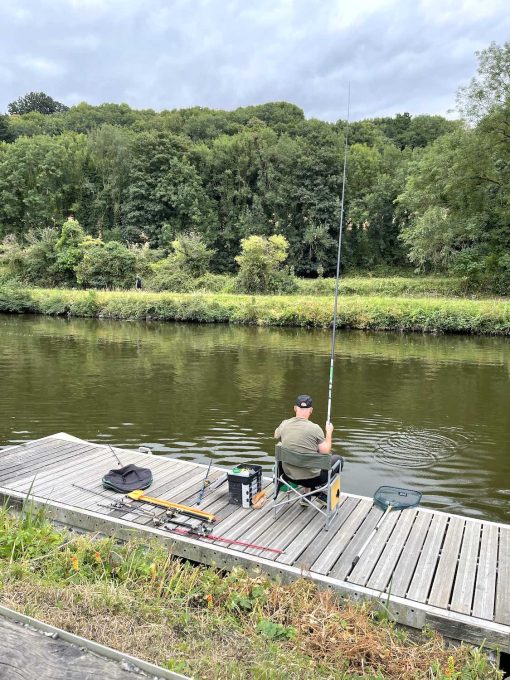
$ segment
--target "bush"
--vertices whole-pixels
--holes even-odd
[[[25,283],[40,286],[53,286],[59,283],[58,276],[56,269],[57,256],[55,248],[58,237],[57,229],[47,228],[46,229],[29,231],[26,237],[27,245],[23,247],[14,236],[6,237],[3,243],[1,258],[2,263],[5,268],[5,275]]]
[[[208,270],[214,251],[209,249],[200,234],[192,231],[182,234],[172,242],[174,253],[168,258],[172,260],[172,265],[186,272],[193,277],[199,277],[205,274]]]
[[[56,242],[54,247],[56,258],[53,268],[57,282],[61,284],[75,286],[77,277],[76,271],[84,256],[84,252],[82,245],[86,238],[85,232],[77,220],[70,216],[67,221],[63,224],[60,237]]]
[[[118,242],[112,241],[102,245],[94,245],[86,249],[83,259],[75,270],[78,284],[83,287],[104,288],[128,288],[134,285],[136,273],[136,257],[134,253]]]
[[[155,273],[151,276],[147,282],[147,286],[150,290],[159,291],[182,292],[191,292],[195,289],[196,281],[187,273],[178,268],[171,269],[165,264],[165,267],[155,268]]]
[[[236,287],[239,292],[250,293],[289,293],[296,289],[295,278],[288,269],[283,269],[282,266],[288,255],[289,244],[283,235],[274,235],[268,238],[254,235],[241,241],[242,250],[240,255],[235,258],[239,266],[239,271],[236,283]]]

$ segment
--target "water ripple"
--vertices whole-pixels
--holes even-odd
[[[469,438],[454,428],[444,428],[440,431],[425,429],[421,430],[413,428],[394,433],[389,436],[378,444],[373,453],[374,457],[379,461],[388,465],[409,468],[420,468],[431,467],[441,461],[447,460],[466,447],[469,442]]]

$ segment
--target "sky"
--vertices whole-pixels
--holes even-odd
[[[475,52],[488,46],[492,40],[501,45],[510,39],[510,13],[507,0],[0,0],[0,112],[6,112],[8,103],[29,91],[43,91],[68,106],[84,101],[92,104],[124,102],[135,108],[169,109],[196,106],[227,109],[273,101],[289,101],[303,108],[306,116],[331,121],[346,117],[348,82],[351,86],[351,120],[402,113],[447,115],[454,118],[455,94],[459,86],[468,83],[478,67]]]

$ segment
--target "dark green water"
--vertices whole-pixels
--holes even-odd
[[[130,447],[149,446],[161,454],[204,462],[210,454],[226,467],[243,460],[259,461],[270,471],[274,442],[271,434],[282,419],[291,415],[294,395],[308,391],[315,399],[314,419],[323,425],[325,417],[330,336],[322,331],[52,319],[43,317],[0,316],[0,447],[64,431],[85,439]],[[424,505],[494,520],[510,522],[510,351],[507,339],[349,332],[338,335],[333,412],[335,448],[347,458],[342,487],[349,492],[371,496],[381,483],[421,489]]]

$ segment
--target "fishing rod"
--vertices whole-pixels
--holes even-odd
[[[280,549],[260,545],[237,539],[232,539],[222,536],[215,535],[206,530],[204,533],[203,528],[191,528],[188,530],[186,529],[167,527],[165,525],[164,529],[183,536],[196,536],[214,541],[223,542],[232,545],[239,545],[246,548],[272,552],[276,554],[283,554],[284,551]],[[174,520],[170,520],[171,523]]]
[[[338,301],[342,239],[344,215],[345,189],[346,185],[347,158],[348,154],[348,137],[350,109],[350,83],[349,81],[348,92],[347,119],[347,123],[345,135],[345,145],[343,170],[340,220],[338,242],[335,291],[333,321],[330,366],[328,392],[327,417],[326,423],[330,423],[331,417],[332,393],[333,384],[334,366],[337,320]]]

